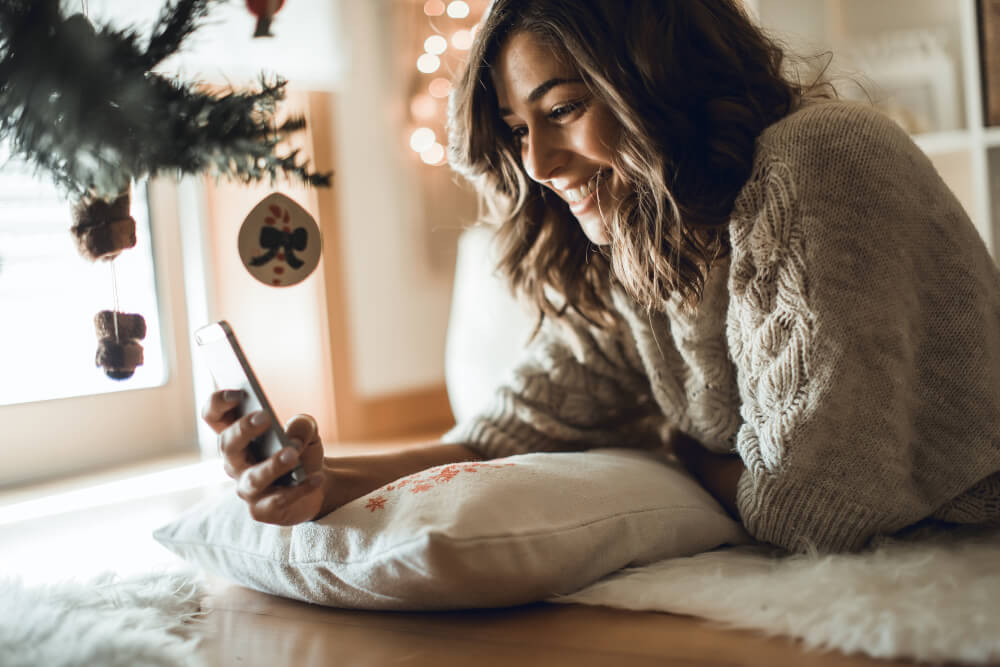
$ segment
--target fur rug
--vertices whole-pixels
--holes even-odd
[[[979,664],[1000,660],[1000,530],[979,530],[913,541],[887,540],[867,553],[825,556],[809,555],[781,557],[760,547],[734,547],[687,558],[672,559],[616,573],[576,593],[553,600],[691,615],[717,621],[728,627],[760,630],[767,634],[799,638],[807,648],[833,649],[875,657]]]
[[[89,583],[70,582],[38,587],[26,587],[18,579],[0,579],[0,666],[15,667],[100,665],[104,667],[179,667],[193,664],[193,650],[198,641],[198,617],[204,589],[194,576],[175,572],[167,574],[149,574],[123,580],[107,574]]]

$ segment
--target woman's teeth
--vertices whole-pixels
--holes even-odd
[[[599,178],[604,172],[598,172],[593,178],[584,185],[570,190],[562,191],[569,203],[573,204],[581,201],[593,193],[597,186]]]

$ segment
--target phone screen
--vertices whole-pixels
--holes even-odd
[[[266,433],[253,441],[250,446],[255,457],[261,462],[279,452],[283,447],[290,446],[289,440],[265,395],[235,335],[227,322],[220,321],[198,329],[195,333],[195,339],[212,375],[218,390],[238,389],[243,391],[244,399],[238,407],[239,416],[262,410],[269,416],[272,426]],[[303,481],[306,477],[304,469],[300,465],[276,481],[278,485],[293,486]]]

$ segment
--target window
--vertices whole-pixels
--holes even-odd
[[[137,246],[122,253],[114,262],[90,262],[78,253],[71,232],[70,204],[54,185],[31,173],[24,163],[8,161],[0,172],[0,298],[4,323],[0,331],[0,367],[3,379],[0,385],[0,405],[5,405],[160,386],[166,379],[159,320],[145,185],[134,188],[130,212],[136,221]],[[92,318],[99,310],[114,309],[117,297],[117,310],[141,313],[147,322],[147,337],[143,341],[144,363],[128,381],[120,382],[110,379],[94,364],[97,342]]]
[[[160,183],[133,187],[131,213],[137,224],[137,246],[124,252],[112,263],[93,263],[79,255],[71,231],[71,204],[44,174],[34,174],[28,166],[0,153],[0,423],[5,424],[0,440],[0,487],[175,453],[197,451],[196,416],[191,377],[189,342],[176,186]],[[115,308],[115,291],[120,311],[141,313],[147,322],[143,364],[128,381],[111,381],[95,363],[97,340],[92,318],[101,310]]]

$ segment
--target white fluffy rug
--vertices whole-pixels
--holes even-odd
[[[193,650],[198,641],[200,603],[204,595],[202,586],[193,575],[175,573],[151,574],[123,580],[107,574],[89,583],[69,582],[37,587],[26,587],[17,579],[0,579],[0,665],[7,667],[61,667],[99,665],[103,667],[177,667],[195,664]]]
[[[720,622],[726,626],[760,630],[770,635],[782,635],[800,639],[808,648],[835,648],[847,653],[862,653],[874,657],[977,663],[1000,661],[1000,530],[963,533],[916,542],[886,540],[874,551],[853,555],[778,557],[759,547],[737,547],[686,558],[672,559],[614,574],[576,593],[553,600],[692,615]]]

